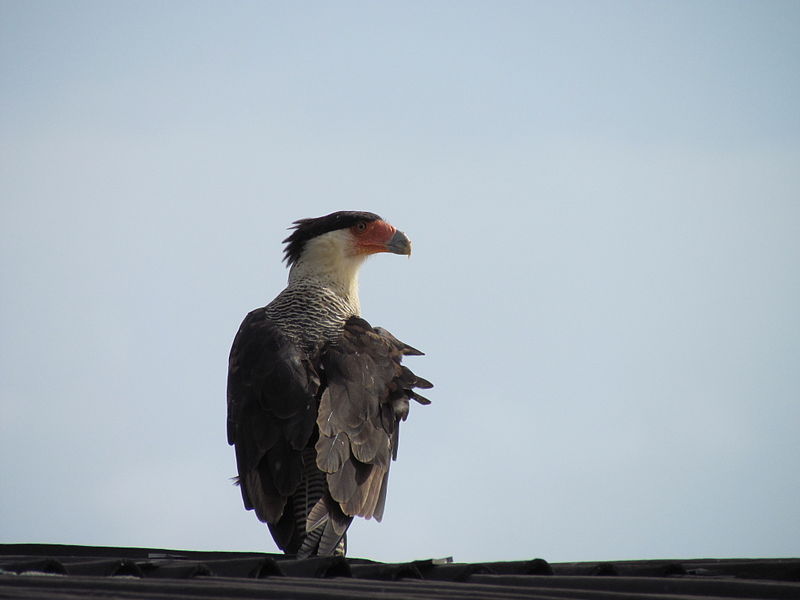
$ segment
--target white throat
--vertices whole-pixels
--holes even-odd
[[[349,230],[344,229],[326,233],[310,240],[306,243],[299,259],[289,271],[288,287],[304,285],[326,288],[333,292],[352,307],[354,314],[360,315],[360,305],[358,289],[358,272],[367,255],[353,253],[353,239]]]

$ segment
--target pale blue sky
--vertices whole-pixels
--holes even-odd
[[[38,542],[275,551],[267,530],[240,505],[233,452],[225,442],[225,374],[229,345],[244,313],[269,301],[286,283],[280,244],[291,221],[343,209],[376,211],[412,237],[413,259],[375,256],[361,273],[364,317],[428,353],[408,364],[436,384],[429,407],[413,407],[392,474],[384,523],[358,522],[350,531],[350,554],[386,561],[448,555],[468,561],[542,557],[550,561],[800,555],[800,78],[800,5],[796,2],[13,2],[2,0],[0,18],[0,542]]]

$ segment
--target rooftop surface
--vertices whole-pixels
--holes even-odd
[[[379,563],[363,559],[338,557],[297,560],[282,555],[246,552],[211,552],[158,549],[31,544],[0,544],[0,598],[40,599],[115,598],[274,598],[300,599],[391,598],[504,599],[541,598],[622,600],[639,599],[681,600],[712,598],[800,599],[800,558],[770,559],[711,559],[552,563],[539,559],[508,562],[454,563],[444,559],[430,559],[401,563]]]

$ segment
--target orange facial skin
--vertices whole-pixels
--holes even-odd
[[[390,224],[382,220],[377,221],[367,222],[362,221],[350,228],[356,242],[356,249],[359,254],[372,254],[382,252],[390,252],[398,254],[411,254],[411,244],[407,237]]]

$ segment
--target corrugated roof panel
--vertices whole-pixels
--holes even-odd
[[[332,557],[297,560],[281,555],[257,553],[180,551],[176,550],[23,544],[0,545],[0,598],[44,599],[109,598],[264,598],[313,599],[404,598],[412,600],[434,598],[462,599],[539,599],[560,598],[617,600],[684,600],[708,598],[800,599],[800,559],[738,559],[664,560],[566,563],[549,563],[543,560],[478,563],[453,563],[438,558],[402,563],[379,563],[363,559]]]

